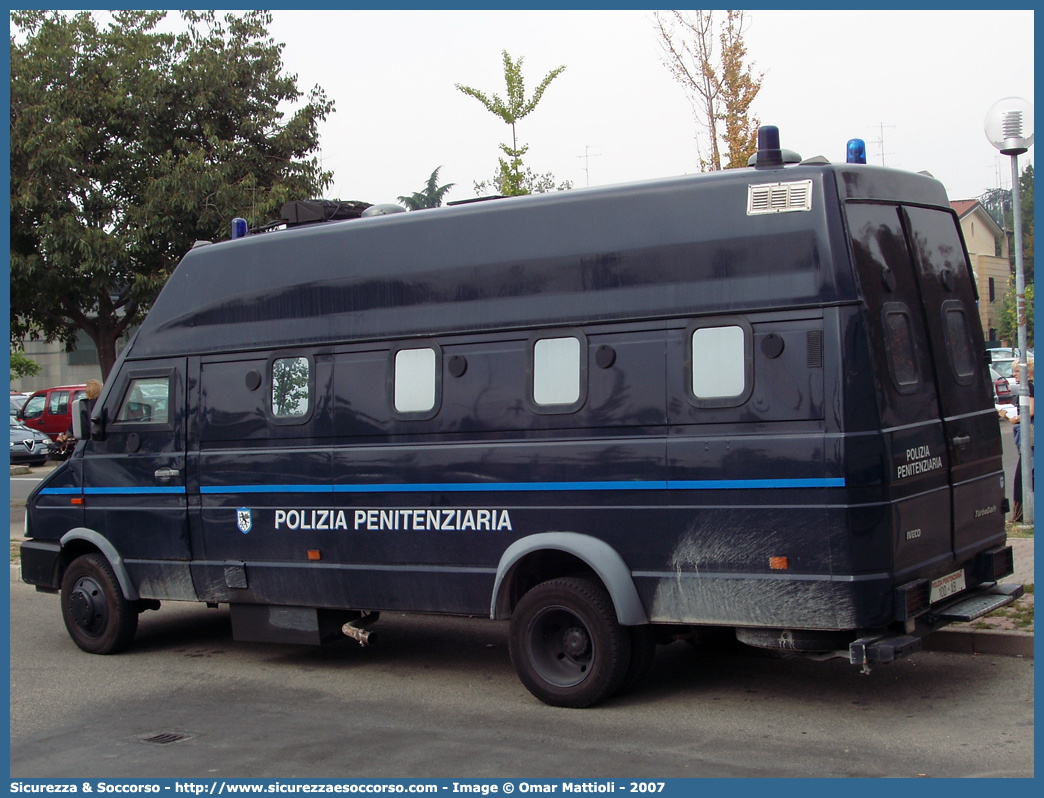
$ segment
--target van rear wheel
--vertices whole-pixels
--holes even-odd
[[[628,632],[617,623],[614,607],[608,594],[600,585],[584,578],[559,578],[539,584],[524,595],[513,612],[509,636],[509,649],[512,662],[521,681],[534,696],[549,705],[576,708],[590,706],[619,689],[627,673],[630,659],[630,640]]]
[[[137,608],[123,596],[120,586],[108,561],[101,554],[88,554],[76,558],[66,570],[62,580],[61,601],[63,618],[69,634],[78,647],[90,654],[112,654],[124,649],[132,640],[136,632],[138,620]]]

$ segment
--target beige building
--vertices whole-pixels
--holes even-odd
[[[979,297],[979,313],[984,336],[987,342],[998,341],[1002,304],[1009,287],[1011,271],[1009,263],[1007,238],[1003,230],[976,199],[952,201],[951,206],[958,216],[976,280]]]
[[[90,338],[82,332],[78,335],[77,351],[66,352],[63,344],[24,340],[24,351],[27,357],[41,366],[41,372],[35,376],[22,378],[11,381],[11,390],[28,392],[59,385],[74,385],[85,384],[88,379],[101,379],[101,372],[97,350]]]

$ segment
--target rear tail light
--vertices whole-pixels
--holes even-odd
[[[978,558],[978,572],[981,582],[997,582],[1003,577],[1012,575],[1014,571],[1013,549],[1010,545],[989,550],[980,554]]]
[[[895,620],[904,622],[927,610],[930,604],[930,582],[926,580],[917,580],[906,584],[896,589],[895,611]]]

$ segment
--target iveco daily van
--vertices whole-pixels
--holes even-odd
[[[784,163],[774,129],[763,128],[755,167],[650,182],[462,204],[426,211],[303,224],[194,248],[185,256],[113,370],[93,411],[89,438],[28,499],[22,579],[57,594],[70,636],[86,652],[111,654],[132,642],[140,611],[170,600],[229,604],[234,639],[314,644],[344,633],[363,641],[380,610],[509,618],[510,657],[523,683],[540,700],[565,707],[590,705],[634,684],[647,671],[657,643],[724,627],[746,645],[839,656],[863,667],[915,652],[926,633],[1014,601],[1022,586],[997,584],[1013,567],[1005,536],[1001,447],[967,251],[942,185],[931,177],[856,163]],[[297,205],[284,218],[307,216]]]

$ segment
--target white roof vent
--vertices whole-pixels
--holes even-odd
[[[810,211],[812,200],[812,180],[751,185],[748,186],[748,198],[747,215],[755,215],[799,211]]]

